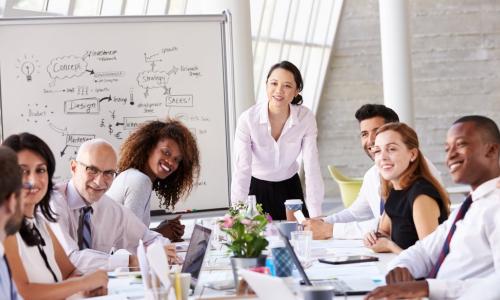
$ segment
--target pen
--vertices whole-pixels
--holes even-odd
[[[384,217],[384,214],[382,214],[378,223],[377,224],[376,230],[375,232],[375,236],[378,238],[382,237],[382,235],[379,231],[380,224],[382,221]]]

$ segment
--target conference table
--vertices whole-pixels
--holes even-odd
[[[345,279],[363,277],[368,277],[378,285],[384,284],[384,277],[386,265],[396,255],[385,253],[374,253],[369,249],[363,246],[362,240],[334,240],[312,241],[311,249],[311,264],[305,270],[310,280],[329,279]],[[229,255],[224,245],[217,238],[213,238],[210,247],[206,255],[196,288],[189,299],[240,299],[245,297],[235,295],[234,289],[222,290],[213,289],[212,287],[222,286],[231,281],[233,277]],[[141,281],[133,276],[125,276],[117,278],[111,278],[108,286],[109,296],[95,298],[100,300],[135,299],[144,299],[144,288]],[[370,255],[378,257],[380,261],[345,265],[330,265],[317,262],[318,257],[331,257],[344,255]],[[298,273],[294,270],[291,289],[297,292],[297,299],[300,299],[300,279]],[[207,227],[214,226],[215,222],[211,220],[204,220],[201,224]],[[188,224],[186,228],[187,236],[194,225]],[[363,299],[363,296],[348,296],[347,299]],[[215,228],[213,236],[217,236],[218,232]],[[335,299],[343,299],[338,295]]]

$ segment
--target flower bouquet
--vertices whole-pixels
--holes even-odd
[[[237,272],[238,268],[247,268],[261,266],[265,265],[266,256],[262,255],[262,251],[268,246],[268,242],[264,236],[264,231],[268,223],[272,220],[268,214],[263,214],[262,208],[260,204],[254,204],[238,203],[228,209],[229,211],[219,223],[220,229],[228,235],[229,239],[225,244],[232,254],[231,261],[236,285],[238,283]]]

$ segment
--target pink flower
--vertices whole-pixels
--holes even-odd
[[[224,217],[224,221],[222,226],[225,228],[231,228],[233,226],[234,222],[234,220],[230,215],[226,214]]]
[[[244,225],[248,225],[252,224],[252,221],[249,219],[245,218],[240,222]]]
[[[270,214],[267,214],[265,215],[268,222],[271,223],[272,223],[273,220]]]

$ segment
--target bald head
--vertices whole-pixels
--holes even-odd
[[[80,147],[77,154],[76,160],[71,162],[72,181],[75,187],[84,200],[90,204],[100,199],[112,184],[117,166],[117,155],[112,145],[108,142],[102,139],[93,139],[83,143]]]
[[[76,160],[79,161],[83,160],[89,156],[96,155],[95,151],[102,151],[107,152],[105,154],[114,156],[116,160],[116,152],[113,147],[109,142],[105,140],[100,138],[88,140],[81,144],[79,148],[77,153]]]

